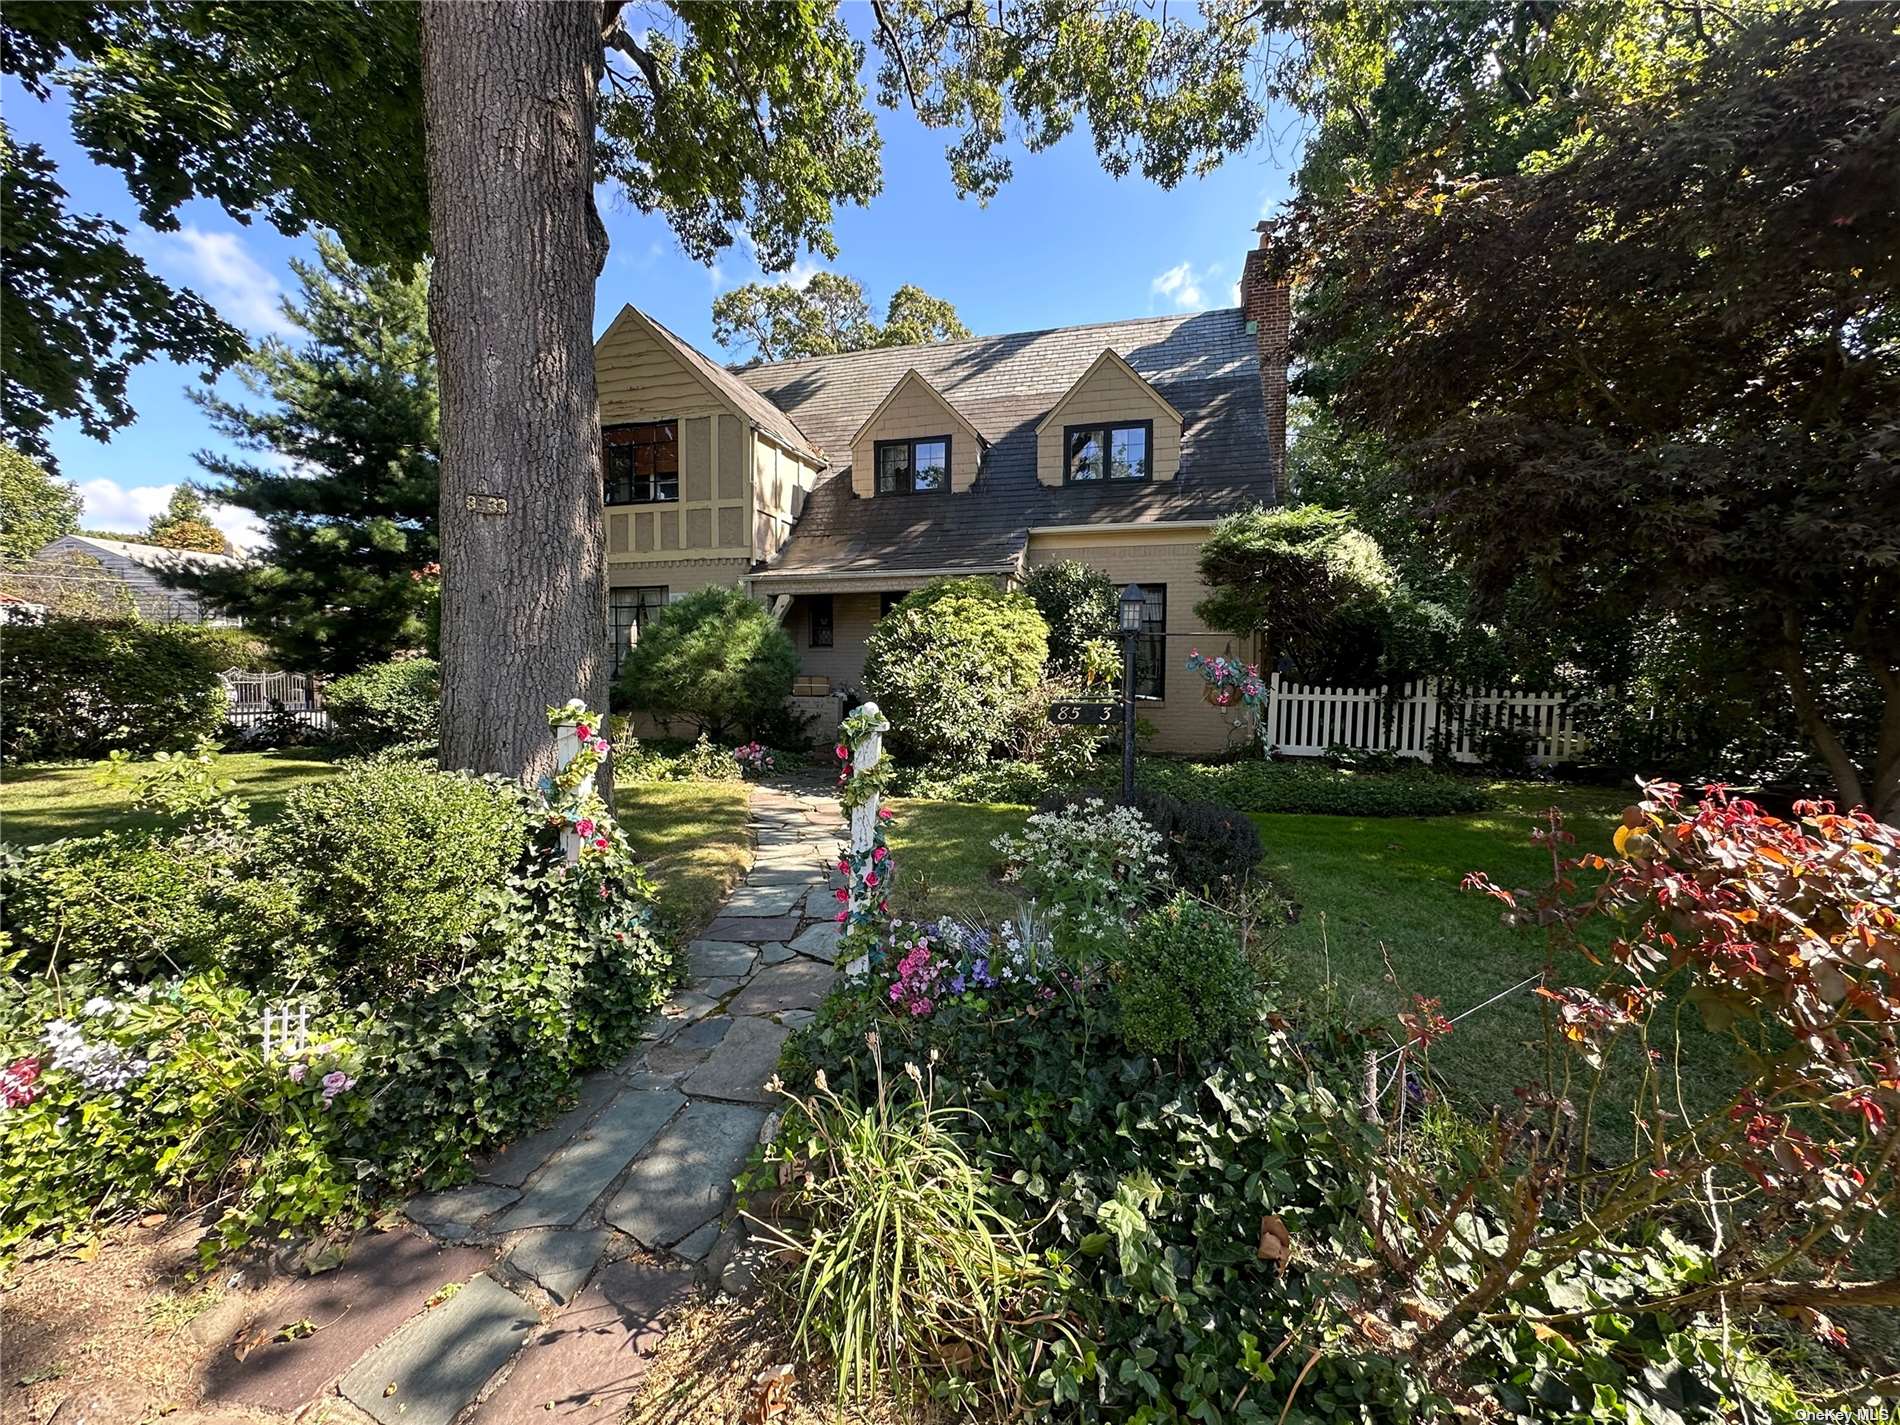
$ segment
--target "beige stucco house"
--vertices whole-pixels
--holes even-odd
[[[1218,748],[1228,729],[1182,668],[1190,646],[1232,647],[1232,637],[1201,627],[1192,610],[1204,594],[1195,557],[1209,526],[1225,513],[1278,499],[1285,444],[1288,300],[1257,249],[1246,255],[1240,307],[724,369],[632,306],[624,308],[595,345],[604,438],[610,641],[617,664],[638,628],[670,600],[711,583],[742,585],[781,618],[802,658],[797,702],[827,729],[862,678],[864,641],[875,621],[902,594],[943,575],[982,575],[1013,585],[1039,564],[1075,557],[1145,591],[1149,611],[1138,653],[1138,690],[1162,751]]]

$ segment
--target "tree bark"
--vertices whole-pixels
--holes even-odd
[[[595,96],[602,63],[600,5],[569,0],[422,0],[421,25],[429,194],[434,254],[429,313],[440,381],[442,764],[533,781],[555,767],[545,710],[577,696],[604,710],[607,688],[601,451],[592,343],[594,285],[607,249],[592,197]]]

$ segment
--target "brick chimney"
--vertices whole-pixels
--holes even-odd
[[[1242,305],[1248,328],[1256,340],[1275,501],[1283,494],[1287,433],[1289,334],[1290,316],[1289,289],[1285,278],[1272,273],[1268,223],[1257,224],[1260,235],[1257,247],[1246,254],[1240,286]]]

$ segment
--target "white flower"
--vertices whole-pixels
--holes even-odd
[[[82,1009],[82,1016],[90,1018],[96,1018],[112,1012],[116,1008],[115,1001],[105,996],[95,996],[87,1001]]]

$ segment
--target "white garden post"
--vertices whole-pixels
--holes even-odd
[[[564,721],[555,725],[557,764],[557,775],[568,767],[580,753],[581,747],[577,721]],[[578,864],[583,839],[569,826],[562,831],[561,840],[566,862],[570,865]],[[575,790],[572,799],[576,804],[593,793],[596,774],[590,773]]]
[[[860,706],[855,715],[868,716],[870,731],[852,750],[853,777],[873,770],[881,760],[882,733],[890,727],[874,701]],[[850,834],[853,859],[871,852],[876,845],[880,796],[875,791],[850,812]],[[876,898],[864,885],[862,876],[853,876],[852,910],[866,910]]]

